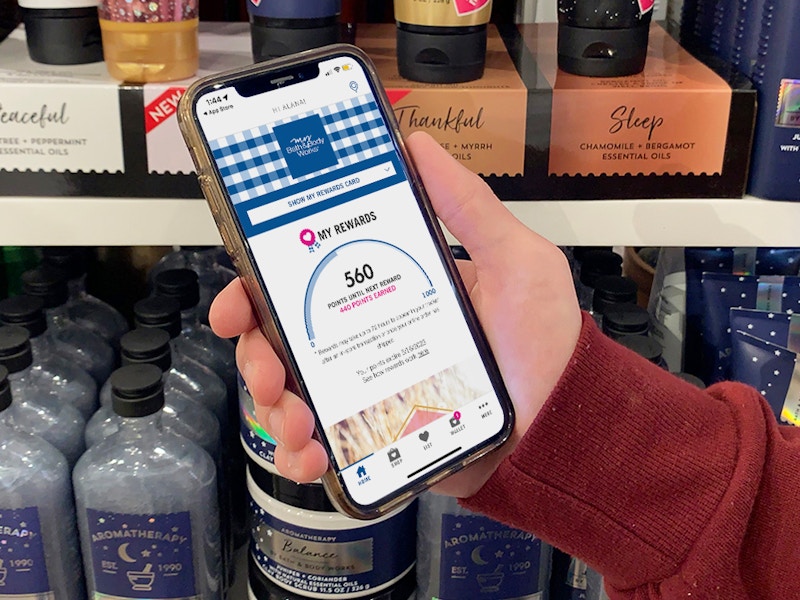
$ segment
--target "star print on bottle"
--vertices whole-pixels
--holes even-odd
[[[196,592],[194,577],[190,516],[188,512],[150,515],[130,515],[87,509],[87,514],[91,539],[91,557],[94,574],[96,592],[123,599],[150,599],[193,598]]]

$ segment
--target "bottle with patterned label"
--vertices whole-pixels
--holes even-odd
[[[165,599],[220,600],[222,596],[221,558],[216,470],[212,458],[195,443],[161,427],[164,393],[161,368],[148,364],[122,366],[112,374],[112,408],[122,418],[119,431],[89,449],[78,462],[73,474],[78,522],[90,597],[160,600]]]
[[[73,503],[69,467],[63,455],[53,446],[39,437],[13,429],[3,424],[2,415],[12,406],[12,393],[7,369],[0,365],[0,598],[35,598],[45,600],[71,600],[83,598],[85,594]]]

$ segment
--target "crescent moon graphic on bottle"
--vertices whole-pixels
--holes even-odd
[[[471,558],[474,563],[481,566],[490,564],[482,558],[480,552],[484,545],[478,545],[471,553]]]
[[[127,549],[130,543],[124,543],[119,546],[118,551],[118,555],[121,559],[127,563],[135,563],[136,559],[133,558],[128,554]]]

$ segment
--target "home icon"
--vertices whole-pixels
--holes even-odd
[[[360,478],[366,477],[367,473],[366,468],[362,465],[358,467],[357,472],[357,476]]]

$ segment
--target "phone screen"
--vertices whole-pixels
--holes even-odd
[[[281,86],[274,75],[260,76],[269,91],[259,92],[260,80],[222,87],[197,97],[194,110],[256,267],[273,314],[325,437],[334,469],[352,501],[363,506],[374,505],[496,439],[509,423],[509,400],[501,402],[437,244],[433,238],[383,112],[361,63],[348,54],[319,61],[304,81],[295,76],[291,85]]]

